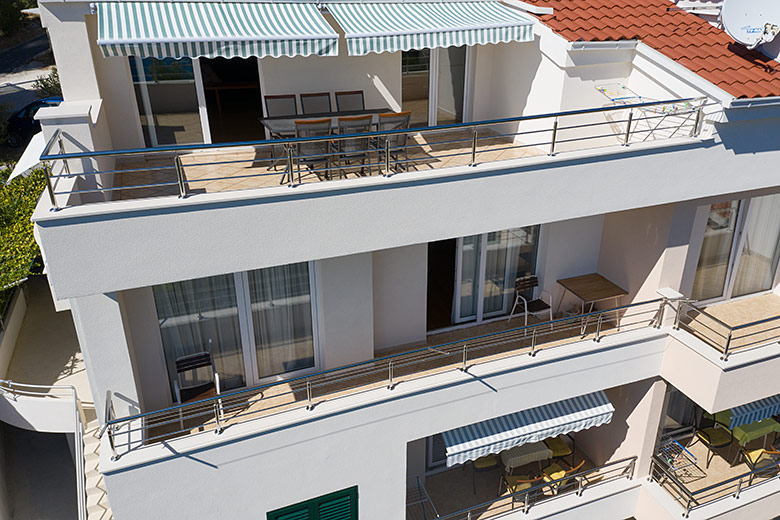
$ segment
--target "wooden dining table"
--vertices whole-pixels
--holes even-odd
[[[393,111],[387,107],[366,109],[337,111],[290,116],[280,116],[260,118],[259,121],[269,132],[273,136],[277,138],[289,137],[295,135],[295,121],[299,120],[320,119],[331,119],[332,128],[338,128],[338,117],[348,117],[366,115],[372,115],[372,125],[378,124],[378,115],[382,113],[392,113]]]
[[[558,305],[560,307],[567,291],[582,301],[581,314],[585,315],[593,311],[594,305],[599,302],[614,299],[615,301],[615,307],[618,307],[620,298],[629,294],[626,290],[615,284],[598,273],[591,273],[589,274],[557,280],[564,290]],[[584,316],[582,326],[582,333],[584,333],[588,323],[588,318]],[[620,327],[620,321],[618,316],[616,319],[619,330]]]

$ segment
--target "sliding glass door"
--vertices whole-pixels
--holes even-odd
[[[305,262],[253,271],[166,284],[152,287],[171,390],[176,379],[176,360],[187,355],[202,352],[209,352],[224,390],[259,384],[271,378],[290,377],[303,370],[314,370],[317,365],[314,308],[312,303],[313,281],[310,263]]]
[[[210,353],[215,370],[219,373],[223,390],[246,386],[239,318],[239,307],[236,295],[234,275],[223,275],[208,278],[172,283],[153,287],[153,291],[166,364],[173,394],[173,383],[176,379],[176,360],[188,355],[206,351]]]
[[[153,147],[177,144],[195,144],[204,142],[193,60],[188,58],[176,59],[169,58],[163,59],[130,57],[130,66],[142,130],[146,146]]]
[[[457,242],[455,297],[453,307],[453,323],[461,323],[471,321],[481,321],[487,318],[508,314],[513,302],[515,281],[518,277],[535,273],[539,226],[525,227],[459,238]]]
[[[703,300],[727,299],[769,290],[773,288],[780,258],[780,195],[770,195],[747,200],[715,204],[711,206],[691,295],[692,299]]]
[[[308,263],[293,264],[248,272],[248,281],[255,355],[257,380],[261,379],[315,367],[311,288]]]

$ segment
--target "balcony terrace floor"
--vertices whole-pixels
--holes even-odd
[[[272,164],[271,147],[257,148],[247,146],[233,149],[200,151],[181,155],[182,167],[188,193],[212,193],[279,186],[287,183],[285,154],[281,146],[275,147],[277,165]],[[117,160],[115,187],[120,188],[118,197],[122,200],[153,197],[179,195],[173,154],[155,157],[133,156]],[[409,170],[416,171],[468,165],[471,159],[472,135],[470,128],[456,131],[440,132],[425,135],[417,134],[409,136]],[[520,144],[513,144],[511,138],[486,135],[478,140],[477,161],[482,163],[541,155],[541,150]],[[365,167],[362,173],[360,165],[345,166],[341,171],[335,169],[336,155],[333,156],[333,175],[342,178],[379,175],[384,172],[384,157],[375,151],[370,153],[371,168]],[[317,182],[328,179],[323,171],[318,175],[301,168],[301,183]],[[403,164],[399,167],[391,166],[394,171],[403,171]],[[297,184],[298,174],[296,169],[295,178]],[[137,169],[143,171],[121,171]]]
[[[697,464],[688,468],[683,468],[675,474],[679,481],[691,492],[695,492],[750,472],[751,471],[739,453],[739,447],[735,441],[729,446],[715,449],[709,467],[705,467],[708,454],[708,447],[694,437],[678,440],[691,453],[697,458]],[[737,485],[735,481],[732,485],[714,489],[700,498],[701,501],[710,500],[726,497],[735,493]],[[763,439],[758,439],[746,444],[746,450],[755,450],[763,447]],[[760,483],[769,476],[759,474],[752,479],[754,484]],[[772,436],[767,439],[766,449],[771,450]],[[747,479],[742,486],[747,487]]]
[[[742,350],[761,346],[778,341],[780,337],[780,296],[773,293],[768,293],[755,296],[737,299],[710,305],[704,308],[707,314],[699,314],[688,322],[686,330],[693,333],[706,342],[723,352],[725,347],[730,328],[737,327],[747,324],[754,324],[734,331],[729,346],[730,351]],[[756,323],[763,320],[770,320],[763,323]]]
[[[538,351],[580,341],[594,341],[597,326],[595,319],[586,324],[586,330],[581,334],[582,319],[578,317],[556,324],[556,330],[550,330],[545,322],[529,319],[529,325],[537,324],[536,338],[531,330],[516,330],[524,324],[521,315],[510,320],[506,319],[432,335],[424,343],[404,346],[377,354],[383,356],[392,355],[392,388],[416,379],[463,368],[463,346],[467,344],[467,366],[530,353],[535,340],[534,349]],[[389,360],[380,358],[375,361],[249,390],[221,398],[219,402],[223,413],[221,428],[249,420],[309,405],[313,408],[323,402],[379,388],[388,387],[390,371]],[[152,443],[215,428],[214,402],[189,405],[181,419],[178,411],[160,412],[146,418],[143,427],[146,432],[145,443]],[[655,303],[643,309],[630,308],[630,314],[622,315],[622,328],[618,329],[612,315],[602,321],[600,335],[605,336],[652,325],[658,308]]]

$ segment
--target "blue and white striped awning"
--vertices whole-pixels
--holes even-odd
[[[441,434],[446,448],[447,466],[449,467],[490,454],[496,454],[513,447],[545,439],[602,425],[611,421],[614,409],[603,391],[589,394],[507,415],[455,429]]]
[[[524,42],[533,40],[533,20],[514,9],[495,1],[475,1],[445,2],[440,1],[403,3],[386,2],[370,3],[327,3],[328,9],[345,32],[349,55],[358,56],[373,52],[377,53],[429,48],[499,43],[514,41]]]
[[[313,3],[187,2],[123,2],[101,2],[97,4],[98,26],[98,43],[105,56],[132,56],[162,58],[203,57],[255,57],[305,56],[312,55],[333,56],[338,54],[338,35],[330,26]]]
[[[759,421],[780,413],[780,395],[776,395],[771,397],[763,399],[737,407],[731,409],[731,418],[729,426],[730,429],[747,424]]]

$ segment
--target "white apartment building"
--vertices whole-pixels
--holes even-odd
[[[444,0],[412,2],[283,1],[237,2],[39,0],[42,20],[50,35],[66,101],[38,113],[47,143],[42,153],[49,182],[33,217],[55,306],[72,313],[99,422],[99,470],[109,504],[114,518],[410,519],[586,518],[654,520],[680,518],[772,519],[780,508],[780,459],[773,449],[780,410],[778,261],[780,257],[780,64],[733,41],[724,30],[669,0],[533,0]],[[44,415],[18,406],[10,399],[0,410]]]

